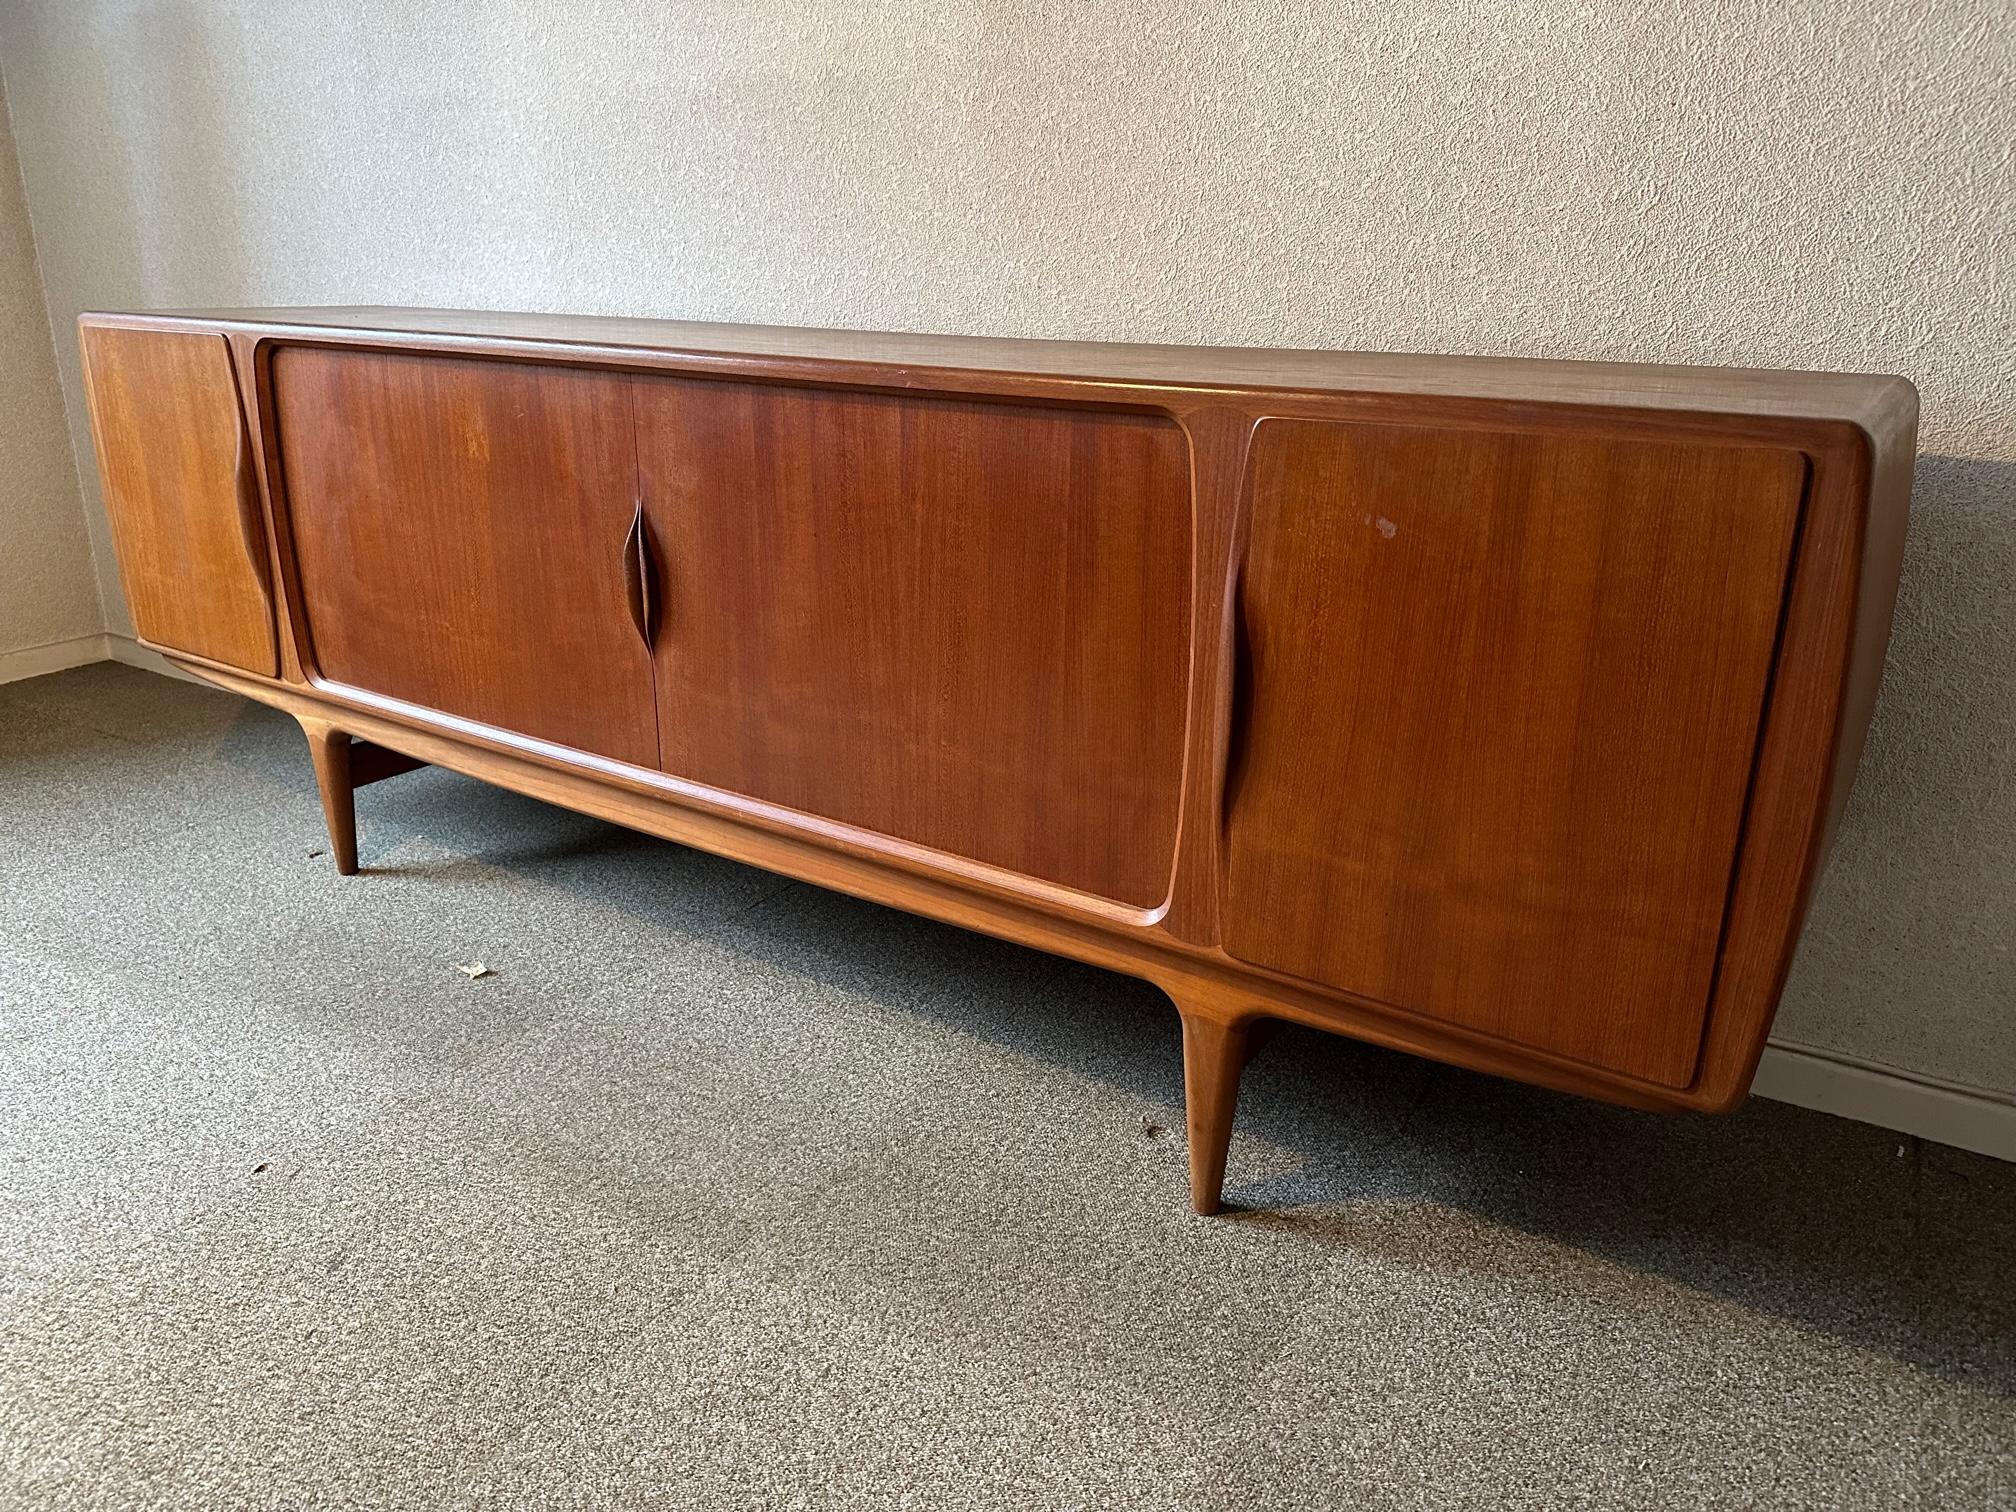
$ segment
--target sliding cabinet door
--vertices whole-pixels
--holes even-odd
[[[314,665],[320,678],[632,764],[656,765],[657,747],[650,655],[635,610],[635,465],[628,379],[546,365],[304,347],[278,351],[271,367],[286,490]]]
[[[1151,908],[1166,898],[1173,866],[1189,654],[1191,515],[1187,444],[1176,425],[1158,415],[748,384],[639,380],[639,456],[649,517],[663,557],[664,607],[657,659],[664,768],[677,776],[1131,906]]]

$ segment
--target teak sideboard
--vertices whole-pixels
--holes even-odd
[[[1535,1083],[1648,1108],[1726,1110],[1749,1088],[1883,666],[1915,457],[1916,391],[1901,378],[1584,363],[1011,341],[576,317],[336,308],[83,316],[79,332],[105,495],[139,638],[201,677],[289,712],[306,729],[339,870],[356,870],[353,787],[428,762],[751,864],[1149,979],[1181,1013],[1194,1206],[1217,1209],[1237,1086],[1256,1023],[1284,1018]]]

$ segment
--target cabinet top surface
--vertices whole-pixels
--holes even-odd
[[[83,315],[79,323],[246,328],[269,334],[376,334],[421,345],[500,344],[624,354],[653,353],[718,360],[720,367],[764,361],[858,364],[908,372],[963,371],[1188,389],[1251,389],[1390,393],[1846,421],[1883,440],[1916,418],[1917,392],[1905,378],[1879,375],[1498,357],[1110,343],[858,331],[602,316],[343,306],[186,310]]]

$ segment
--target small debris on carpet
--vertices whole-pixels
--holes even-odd
[[[468,964],[459,964],[456,969],[472,979],[497,975],[494,971],[481,961]]]

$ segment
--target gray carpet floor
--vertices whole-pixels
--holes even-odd
[[[1761,1101],[1726,1119],[1672,1119],[1608,1108],[1290,1029],[1249,1070],[1227,1189],[1245,1212],[1209,1221],[1187,1213],[1176,1016],[1144,985],[812,889],[429,770],[360,793],[364,876],[339,880],[327,856],[304,743],[290,721],[217,692],[109,665],[0,689],[0,1504],[22,1507],[584,1506],[763,1507],[1976,1507],[2016,1502],[2016,1167]]]

